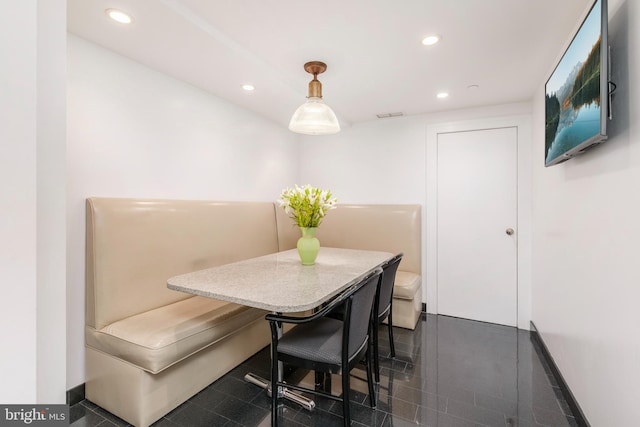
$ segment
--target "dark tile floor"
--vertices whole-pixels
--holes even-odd
[[[354,369],[351,382],[352,418],[354,426],[430,426],[435,427],[472,426],[578,426],[550,370],[527,332],[508,327],[442,316],[427,315],[418,325],[414,332],[394,327],[397,358],[383,358],[377,410],[369,408],[366,383],[358,378],[366,378],[363,370]],[[245,373],[250,372],[269,378],[269,352],[266,348],[156,422],[153,427],[246,426],[270,426],[270,401],[263,390],[242,380]],[[316,398],[317,408],[311,413],[291,403],[284,403],[282,426],[342,426],[341,404],[328,399]],[[127,426],[127,423],[85,399],[70,408],[71,426]],[[293,370],[288,373],[288,382],[309,381],[311,374]],[[390,351],[386,326],[380,332],[381,355],[388,356]],[[339,379],[333,378],[332,385],[339,387]]]

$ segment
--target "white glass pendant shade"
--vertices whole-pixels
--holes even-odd
[[[329,106],[319,97],[309,97],[307,101],[297,109],[293,115],[289,125],[289,130],[298,133],[312,135],[319,135],[334,134],[340,132],[340,126],[336,116]]]

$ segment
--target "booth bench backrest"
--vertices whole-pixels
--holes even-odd
[[[404,256],[399,269],[421,275],[421,205],[403,204],[390,205],[360,204],[338,204],[336,208],[327,214],[317,231],[316,236],[319,240],[321,246],[367,250],[375,250],[396,253],[404,252]],[[277,215],[280,250],[295,248],[301,231],[293,225],[293,221],[278,206]]]
[[[278,251],[278,237],[273,203],[249,202],[223,202],[98,198],[88,198],[87,203],[86,258],[86,324],[98,330],[121,319],[192,297],[186,294],[167,289],[165,281],[172,276],[271,253]]]

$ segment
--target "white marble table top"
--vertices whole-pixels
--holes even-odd
[[[295,249],[237,262],[181,275],[170,278],[167,283],[169,289],[282,313],[303,311],[314,308],[327,301],[391,258],[393,253],[321,247],[315,265],[303,266]]]

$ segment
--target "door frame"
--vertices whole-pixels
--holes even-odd
[[[532,134],[531,117],[527,115],[510,116],[427,125],[426,134],[426,188],[424,240],[426,244],[425,268],[427,312],[437,314],[438,281],[437,274],[437,163],[438,158],[437,143],[439,134],[511,127],[515,127],[517,131],[517,258],[517,328],[530,330],[531,311],[532,255],[531,247],[532,239],[532,165],[535,158],[532,148]]]

